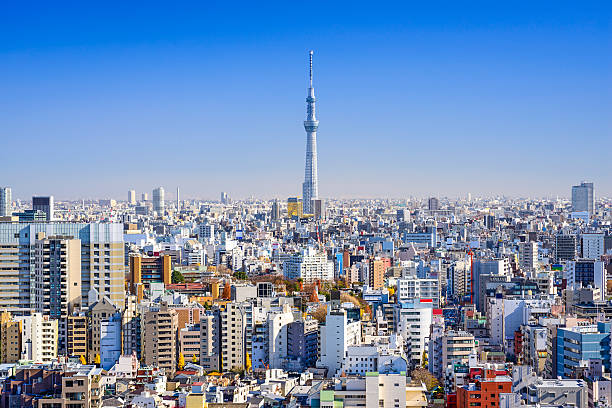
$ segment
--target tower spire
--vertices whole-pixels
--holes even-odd
[[[317,159],[317,153],[316,134],[319,123],[316,118],[315,103],[316,101],[314,92],[313,81],[312,60],[314,52],[311,50],[309,53],[310,70],[309,71],[309,84],[308,95],[306,99],[307,107],[307,116],[304,125],[307,135],[305,173],[305,177],[303,185],[303,211],[307,214],[313,214],[312,199],[318,199],[318,182]]]
[[[313,64],[313,55],[314,51],[312,50],[311,49],[309,53],[310,61],[310,88],[314,87],[313,86],[313,68],[312,70]]]

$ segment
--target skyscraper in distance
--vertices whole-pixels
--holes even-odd
[[[159,188],[153,190],[152,196],[153,204],[153,211],[157,212],[159,216],[160,215],[164,215],[163,214],[165,210],[165,192],[163,188],[164,187],[157,187]]]
[[[582,181],[580,185],[572,186],[572,212],[588,212],[589,214],[593,214],[594,206],[594,187],[592,182],[590,183]]]
[[[128,204],[133,205],[137,204],[136,203],[136,193],[134,189],[128,191]]]
[[[44,212],[46,216],[46,221],[54,221],[54,200],[53,196],[34,196],[32,199],[33,209],[36,213],[37,210]]]
[[[439,210],[439,200],[435,197],[430,197],[428,201],[428,207],[429,211],[435,211]]]
[[[315,103],[315,96],[313,84],[313,74],[312,65],[313,51],[310,51],[310,66],[309,87],[307,99],[307,117],[304,122],[304,126],[307,134],[305,172],[305,179],[303,185],[303,212],[309,214],[313,214],[312,199],[318,199],[318,179],[316,134],[319,122],[316,120]]]
[[[0,187],[0,216],[10,216],[12,213],[12,195],[10,187]]]

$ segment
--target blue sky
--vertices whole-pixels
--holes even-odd
[[[612,12],[611,2],[396,2],[204,2],[176,4],[151,2],[5,3],[0,18],[0,185],[12,185],[15,197],[26,198],[34,194],[54,194],[58,199],[111,197],[124,199],[129,188],[149,192],[158,185],[164,186],[170,199],[178,185],[184,197],[217,198],[221,190],[235,197],[286,197],[300,194],[303,177],[305,141],[304,126],[308,49],[315,49],[315,84],[317,96],[320,195],[324,197],[385,197],[482,195],[503,194],[514,196],[569,196],[570,186],[584,179],[595,181],[597,195],[612,196]]]

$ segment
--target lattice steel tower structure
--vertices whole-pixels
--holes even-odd
[[[313,74],[312,65],[313,51],[309,51],[310,61],[310,82],[307,99],[307,117],[304,122],[304,126],[307,134],[305,170],[305,179],[303,185],[303,212],[311,215],[313,211],[312,199],[318,199],[318,181],[317,158],[316,135],[319,122],[316,120],[315,107],[315,97],[313,83]]]

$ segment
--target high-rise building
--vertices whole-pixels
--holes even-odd
[[[194,324],[187,324],[179,330],[178,342],[179,346],[179,353],[184,356],[185,361],[192,361],[195,355],[196,360],[200,358],[201,338],[201,332],[199,322]]]
[[[575,378],[581,367],[588,365],[588,361],[592,359],[601,359],[606,371],[610,370],[611,365],[610,346],[610,338],[611,322],[597,322],[597,325],[577,326],[569,328],[558,328],[556,339],[552,340],[557,342],[557,369],[556,376],[562,378]]]
[[[100,325],[100,367],[106,370],[110,370],[120,358],[122,349],[121,322],[121,314],[117,312],[102,321]]]
[[[581,259],[574,261],[568,261],[564,270],[564,277],[567,282],[567,287],[571,289],[576,289],[580,287],[590,287],[599,288],[600,292],[606,294],[607,273],[603,262],[591,259]]]
[[[39,313],[34,313],[30,316],[24,316],[16,317],[15,320],[19,320],[23,323],[22,340],[21,359],[32,361],[36,363],[48,363],[57,358],[58,348],[58,320],[52,319]]]
[[[87,360],[89,354],[90,332],[90,325],[89,318],[83,313],[78,313],[68,316],[67,320],[66,341],[65,339],[66,347],[65,353],[69,356],[73,356],[82,357]]]
[[[10,187],[0,187],[0,217],[6,216],[10,216],[12,213],[12,196]]]
[[[599,260],[602,255],[604,255],[604,233],[583,233],[581,239],[582,258]]]
[[[152,309],[144,314],[144,329],[142,350],[144,357],[144,363],[148,365],[155,365],[164,369],[166,373],[171,375],[175,372],[177,365],[177,359],[178,355],[177,350],[178,316],[177,312],[173,309],[169,308],[165,303],[160,306]]]
[[[220,200],[222,204],[229,204],[230,202],[230,198],[228,193],[226,192],[221,192],[220,196]]]
[[[148,201],[148,194],[145,192],[144,191],[141,195],[141,201],[144,202]]]
[[[303,371],[309,367],[314,367],[316,363],[318,350],[318,332],[319,328],[318,321],[312,317],[307,319],[291,322],[287,327],[287,341],[288,345],[287,356],[290,360],[298,361],[297,362]]]
[[[572,186],[572,212],[588,212],[589,214],[593,214],[594,208],[594,188],[593,183],[581,182],[581,184],[576,186]]]
[[[338,372],[346,355],[347,347],[361,344],[361,326],[359,321],[349,321],[346,309],[335,309],[329,308],[326,317],[326,323],[320,327],[320,361],[321,365],[328,369],[327,374],[329,378],[334,377]]]
[[[159,188],[153,190],[152,198],[153,202],[153,211],[157,212],[158,215],[162,215],[164,214],[165,206],[165,193],[163,187],[159,187]]]
[[[177,187],[176,192],[177,208],[177,212],[179,212],[181,211],[180,196],[180,191],[179,187]]]
[[[439,200],[435,197],[430,197],[428,201],[428,210],[431,211],[435,211],[439,210]]]
[[[572,260],[576,259],[577,253],[577,239],[576,235],[572,234],[558,234],[555,239],[555,260],[558,262]]]
[[[370,287],[374,289],[380,289],[384,287],[385,277],[385,273],[388,267],[390,267],[390,259],[386,258],[381,258],[377,257],[369,260],[369,278],[368,282]]]
[[[81,304],[87,308],[89,291],[94,288],[101,296],[107,296],[119,308],[123,308],[125,297],[125,265],[123,235],[123,225],[116,223],[46,223],[42,222],[32,223],[13,223],[5,222],[0,224],[0,251],[4,258],[3,278],[0,282],[0,309],[11,311],[16,315],[30,314],[35,308],[37,299],[35,295],[36,255],[34,249],[37,238],[42,231],[46,236],[66,240],[80,240],[81,263],[80,267],[81,277]],[[58,262],[67,256],[59,253]],[[48,266],[43,261],[43,268]]]
[[[220,334],[221,326],[220,315],[220,311],[217,309],[200,316],[200,338],[201,342],[199,364],[207,371],[214,371],[219,370],[220,341],[221,343]]]
[[[234,369],[244,369],[245,365],[247,343],[247,338],[246,334],[247,328],[247,312],[246,305],[241,303],[228,303],[220,313],[221,358],[220,367],[224,372]]]
[[[303,185],[303,211],[307,214],[313,214],[312,200],[318,199],[318,180],[317,157],[317,150],[316,135],[319,123],[316,119],[315,104],[315,96],[313,84],[313,80],[312,61],[313,51],[310,51],[310,80],[307,100],[307,117],[304,125],[307,135],[306,151],[305,174],[305,179]]]
[[[44,212],[46,215],[46,221],[54,221],[54,200],[53,196],[35,196],[32,198],[32,202],[34,213],[38,210]]]
[[[102,330],[103,323],[118,312],[116,306],[106,297],[104,296],[90,306],[89,310],[90,338],[89,337],[90,347],[88,360],[93,362],[97,354],[100,358],[102,355],[102,340],[104,337]],[[119,354],[121,351],[119,347]]]
[[[418,303],[423,302],[427,303],[431,302],[432,306],[438,308],[440,304],[440,284],[439,279],[435,278],[427,279],[423,278],[419,278],[415,275],[411,275],[397,280],[397,294],[396,294],[398,302],[413,302]]]
[[[538,243],[533,241],[523,242],[519,243],[519,263],[520,267],[526,270],[533,271],[537,269],[538,265]]]
[[[129,205],[136,205],[136,193],[134,189],[128,191],[128,198],[127,200]]]
[[[274,200],[273,204],[272,202],[271,213],[271,219],[274,220],[279,220],[280,218],[280,205],[278,201],[279,200]]]
[[[122,317],[122,334],[123,338],[122,347],[122,355],[130,355],[135,354],[140,361],[141,355],[141,317],[138,310],[138,297],[135,295],[128,295],[126,298],[125,306]]]
[[[59,348],[61,352],[66,352],[66,336],[67,330],[66,323],[67,317],[81,306],[82,285],[81,260],[81,243],[79,239],[74,239],[57,236],[47,237],[40,231],[35,242],[34,273],[33,288],[34,308],[35,312],[60,320],[59,329]]]
[[[287,209],[288,217],[293,218],[301,218],[303,215],[303,203],[301,199],[296,197],[290,197],[292,198],[288,198],[287,205]]]
[[[316,220],[320,220],[325,218],[325,205],[323,200],[321,199],[313,199],[312,201],[311,199],[312,205],[312,213],[314,217]]]
[[[205,223],[203,223],[198,226],[198,240],[203,243],[210,243],[214,241],[215,237],[215,228],[213,224]]]
[[[448,331],[442,341],[442,369],[445,370],[450,363],[458,363],[467,364],[469,356],[473,351],[475,347],[475,337],[470,333],[462,331]]]
[[[166,254],[157,256],[143,256],[139,254],[131,254],[129,260],[130,275],[129,280],[131,287],[132,294],[136,294],[136,285],[143,283],[148,288],[151,283],[163,283],[167,285],[171,283],[171,256]]]

